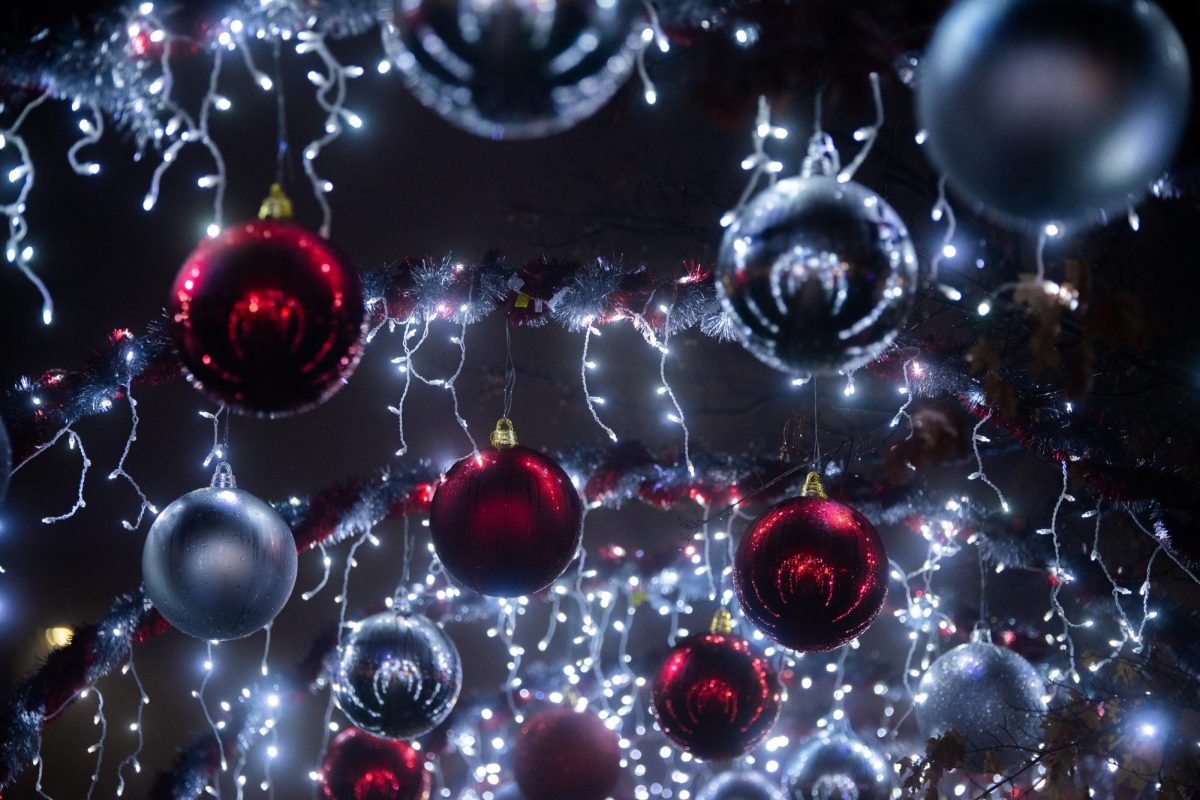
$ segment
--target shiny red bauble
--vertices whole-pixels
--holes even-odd
[[[321,237],[287,221],[266,219],[228,228],[215,238],[205,240],[193,251],[176,277],[168,308],[170,332],[189,380],[211,398],[246,414],[275,416],[304,411],[326,400],[345,383],[361,355],[364,314],[362,286],[356,268]]]
[[[766,658],[755,652],[747,640],[731,633],[712,632],[689,637],[676,646],[655,675],[652,687],[652,709],[660,727],[669,738],[692,755],[705,760],[729,760],[746,754],[767,736],[780,714],[782,702],[782,688],[778,676]]]
[[[486,448],[457,462],[447,473],[435,493],[430,510],[431,537],[438,557],[454,579],[481,594],[499,597],[517,597],[543,590],[560,577],[575,557],[581,540],[582,502],[568,475],[552,458],[526,447],[514,445]]]
[[[514,750],[513,765],[516,782],[525,800],[603,800],[611,794],[620,778],[621,771],[618,735],[593,714],[558,706],[539,713],[526,722],[519,732]]]
[[[407,742],[379,739],[358,729],[350,728],[341,733],[329,746],[321,768],[321,781],[325,800],[429,800],[431,793],[431,776],[425,765],[424,756]]]
[[[799,651],[828,651],[846,644],[868,629],[882,608],[887,592],[888,560],[884,545],[872,524],[858,511],[842,503],[817,496],[802,496],[778,503],[759,517],[741,539],[734,560],[733,583],[746,618],[767,636],[783,646]]]

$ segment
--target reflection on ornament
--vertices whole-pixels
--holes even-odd
[[[733,583],[747,619],[774,641],[798,651],[826,651],[844,645],[865,631],[876,618],[886,597],[888,561],[883,542],[869,521],[853,508],[826,498],[812,474],[804,495],[775,505],[760,516],[744,534],[735,555]]]
[[[937,738],[952,730],[964,737],[968,744],[966,765],[974,772],[985,769],[986,751],[992,751],[1005,768],[1016,766],[1036,753],[1041,738],[1040,725],[1046,711],[1045,683],[1032,665],[1016,652],[993,644],[977,631],[970,643],[959,645],[940,656],[930,667],[920,681],[915,707],[917,722],[923,738]]]
[[[423,616],[395,609],[379,613],[352,626],[341,644],[334,674],[333,695],[338,706],[355,725],[375,735],[396,739],[413,739],[428,733],[447,718],[457,701],[462,682],[461,662],[455,645],[436,624]]]
[[[722,774],[705,784],[696,796],[696,800],[785,800],[777,782],[758,772],[744,771],[730,771]]]
[[[486,3],[454,2],[447,0],[390,0],[384,4],[383,22],[387,52],[418,99],[449,121],[470,132],[493,139],[532,139],[564,131],[592,115],[616,93],[635,67],[638,50],[643,44],[641,29],[642,4],[636,0],[490,0]]]
[[[954,5],[938,25],[919,70],[916,107],[932,158],[959,192],[999,217],[1035,223],[1063,222],[1124,208],[1131,197],[1141,196],[1168,166],[1186,127],[1190,97],[1190,67],[1184,42],[1164,13],[1153,3],[1117,0],[965,0]]]
[[[834,177],[837,167],[831,145],[822,144],[825,135],[817,134],[802,176],[783,180],[759,193],[734,219],[725,232],[716,269],[718,296],[740,341],[752,354],[771,367],[798,375],[833,374],[856,369],[878,357],[893,340],[913,303],[919,265],[904,222],[884,200],[863,186]]]
[[[888,800],[892,792],[892,766],[876,748],[848,731],[827,731],[812,737],[804,742],[797,751],[786,780],[790,800]]]

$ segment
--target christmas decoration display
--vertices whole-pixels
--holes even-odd
[[[937,737],[953,730],[967,742],[966,765],[974,771],[983,771],[988,761],[987,753],[993,753],[997,762],[1010,768],[1036,755],[1041,738],[1041,722],[1047,709],[1046,684],[1033,666],[1016,652],[994,644],[977,632],[969,643],[960,645],[941,655],[921,677],[915,704],[916,718],[922,737]]]
[[[633,71],[642,41],[640,19],[644,8],[634,0],[557,0],[536,4],[507,0],[463,8],[436,0],[394,0],[382,18],[388,53],[417,98],[449,121],[470,132],[493,139],[531,139],[562,132],[592,115],[616,93]]]
[[[612,793],[621,776],[620,753],[617,734],[591,713],[560,707],[539,712],[525,723],[518,734],[513,759],[513,768],[517,785],[526,800],[556,800],[567,797],[583,800],[603,800]]]
[[[767,736],[780,714],[783,691],[777,674],[766,658],[754,652],[749,642],[732,634],[732,617],[723,609],[714,616],[710,632],[690,637],[674,648],[656,674],[652,688],[652,709],[660,727],[669,738],[690,754],[706,760],[726,760],[742,756]]]
[[[826,651],[840,647],[863,633],[879,614],[887,593],[888,558],[882,541],[872,524],[854,508],[827,498],[817,473],[809,473],[802,495],[779,503],[762,514],[741,537],[734,563],[733,583],[746,618],[775,642],[799,651]]]
[[[1154,2],[1125,3],[1118,0],[972,0],[954,5],[940,23],[922,61],[917,84],[917,116],[927,135],[930,155],[962,194],[1001,217],[1036,223],[1072,221],[1125,207],[1131,197],[1143,195],[1169,164],[1185,128],[1190,97],[1190,67],[1183,39]]]
[[[430,800],[432,788],[432,779],[421,753],[408,743],[377,738],[357,729],[349,728],[337,736],[329,746],[322,765],[320,779],[324,800]]]
[[[837,798],[853,798],[857,800],[887,800],[892,797],[892,766],[875,747],[848,731],[834,730],[820,733],[802,743],[786,776],[788,800],[833,800]]]
[[[11,447],[6,429],[2,418],[0,418],[0,502],[2,502],[6,493],[12,467],[12,454]]]
[[[394,608],[351,625],[340,646],[334,677],[333,695],[338,706],[355,725],[371,734],[393,739],[414,739],[427,733],[443,722],[453,709],[461,688],[462,668],[457,649],[447,635],[434,623],[425,617]]]
[[[581,539],[582,504],[569,476],[551,458],[517,443],[511,422],[502,417],[492,436],[492,446],[459,461],[450,469],[436,491],[430,511],[430,532],[438,556],[454,579],[483,595],[514,598],[543,590],[562,575],[577,553]]]
[[[696,796],[698,800],[784,800],[783,794],[780,790],[777,782],[758,772],[748,771],[730,771],[721,774],[704,785]]]
[[[269,505],[244,490],[237,489],[227,465],[221,465],[211,487],[195,490],[170,503],[155,520],[144,543],[142,566],[146,595],[166,620],[185,633],[200,639],[221,641],[245,637],[269,625],[289,599],[297,576],[297,556],[291,529]]]
[[[244,413],[269,416],[297,413],[324,402],[346,382],[360,358],[364,313],[361,284],[356,269],[320,237],[282,219],[270,218],[235,226],[199,244],[177,275],[169,303],[170,331],[190,381],[209,396]]]
[[[762,191],[731,220],[721,245],[716,274],[719,298],[741,343],[757,358],[776,369],[803,376],[855,370],[878,357],[893,340],[913,303],[918,267],[915,251],[902,219],[882,198],[859,184],[837,178],[836,155],[825,134],[818,134],[811,145],[802,176],[783,180]]]

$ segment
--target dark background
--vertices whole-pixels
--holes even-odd
[[[702,75],[722,65],[701,48],[680,48],[652,67],[661,99],[648,108],[636,81],[595,117],[562,136],[529,142],[492,143],[459,131],[411,99],[396,74],[376,74],[381,47],[373,34],[334,45],[344,62],[362,64],[367,74],[351,84],[348,105],[367,122],[325,150],[317,169],[333,182],[333,239],[363,267],[410,255],[475,259],[498,247],[516,263],[539,254],[620,258],[666,273],[693,259],[710,264],[720,233],[717,221],[745,185],[739,162],[750,149],[751,90],[735,105],[715,101]],[[35,110],[26,129],[38,174],[28,211],[36,269],[55,295],[55,324],[41,327],[37,294],[14,269],[0,269],[0,382],[82,363],[115,327],[139,328],[160,312],[170,280],[209,222],[211,197],[194,183],[210,166],[203,148],[189,147],[168,173],[155,211],[140,210],[155,160],[134,164],[131,145],[115,130],[84,154],[104,167],[96,178],[71,174],[64,153],[77,136],[76,115],[58,101]],[[47,527],[38,520],[68,510],[74,499],[80,457],[60,443],[16,474],[0,522],[0,686],[9,687],[47,652],[45,628],[96,620],[116,594],[138,586],[144,529],[130,533],[119,524],[136,512],[137,498],[124,482],[107,480],[129,431],[128,406],[119,402],[111,413],[77,426],[93,464],[86,486],[87,507],[71,520]],[[347,388],[315,412],[275,422],[233,418],[231,459],[241,486],[267,499],[304,493],[388,463],[399,442],[388,405],[397,402],[403,382],[389,360],[402,350],[397,337],[380,334]],[[1059,245],[1051,258],[1106,253],[1099,279],[1144,295],[1157,335],[1152,358],[1158,380],[1139,384],[1139,396],[1114,409],[1117,414],[1194,417],[1197,362],[1195,204],[1188,200],[1147,203],[1140,235],[1120,225]],[[693,331],[673,343],[668,373],[688,416],[696,450],[774,452],[788,416],[800,411],[811,426],[811,389],[799,390],[732,344],[718,344]],[[579,386],[580,336],[553,327],[513,330],[513,350],[518,373],[513,417],[523,443],[551,449],[606,439],[588,415]],[[209,480],[201,462],[212,440],[205,400],[179,381],[138,392],[142,422],[127,468],[159,507]],[[191,693],[202,678],[203,644],[172,632],[135,652],[149,695],[143,775],[127,790],[136,798],[204,724]],[[656,395],[658,355],[628,326],[616,325],[593,343],[592,391],[609,399],[601,414],[625,438],[641,438],[656,450],[679,445],[679,427],[664,422],[669,401]],[[275,170],[274,94],[259,92],[235,57],[228,60],[221,84],[234,109],[214,116],[213,131],[229,165],[228,221],[253,216]],[[924,265],[942,233],[928,218],[936,179],[912,143],[909,89],[886,79],[888,128],[858,180],[880,191],[907,218]],[[459,383],[464,415],[483,439],[502,408],[504,322],[496,315],[467,332],[467,366]],[[945,279],[965,287],[993,285],[1029,268],[1032,241],[1005,236],[966,215],[957,259],[943,266]],[[334,583],[308,604],[298,596],[320,579],[319,556],[303,555],[296,594],[275,625],[272,664],[287,665],[299,658],[322,623],[334,620],[345,546],[334,551]],[[900,403],[894,387],[863,376],[853,399],[842,396],[840,380],[821,382],[821,416],[825,446],[884,429]],[[95,762],[84,751],[96,738],[90,700],[70,710],[46,732],[46,790],[55,796],[82,797]],[[468,451],[445,392],[417,385],[409,399],[409,454],[444,465]],[[322,124],[304,74],[316,61],[287,52],[284,58],[292,156],[289,187],[301,223],[320,222],[296,157]],[[989,470],[1015,502],[1018,524],[1043,528],[1057,490],[1058,466],[1012,453],[989,459]],[[687,532],[678,516],[630,506],[589,516],[585,542],[667,548]],[[307,796],[305,775],[316,760],[324,696],[289,712],[276,769],[280,797]],[[831,34],[826,44],[837,81],[850,74],[862,84],[830,83],[825,125],[838,134],[845,160],[855,151],[846,134],[870,120],[865,71],[855,72],[840,38]],[[349,596],[351,617],[390,595],[400,572],[398,526],[384,525],[379,549],[361,549]],[[102,681],[111,728],[98,796],[111,796],[113,769],[134,744],[128,728],[136,699],[127,677]],[[468,691],[491,692],[504,676],[502,650],[479,629],[451,630],[464,654]],[[262,636],[219,647],[210,698],[229,697],[255,676]],[[999,617],[1016,608],[1032,624],[1049,608],[1043,576],[1010,575],[1000,580],[991,600]],[[810,97],[796,89],[778,103],[792,137],[773,149],[791,171],[798,168],[809,124]],[[437,325],[433,345],[417,356],[426,374],[450,373],[457,357],[450,325]],[[959,460],[925,478],[932,490],[988,498],[987,489],[962,480],[974,466]],[[10,36],[28,32],[64,9],[24,2],[0,18]],[[923,299],[911,322],[954,329],[976,324],[972,315],[947,314],[937,299]],[[864,647],[902,657],[904,631],[890,620],[891,602]],[[919,566],[924,547],[906,530],[884,530],[890,554],[909,567]],[[949,562],[946,591],[975,584],[975,557],[969,548]],[[811,718],[825,711],[829,687],[819,684],[812,698],[794,696],[789,711]],[[207,78],[208,58],[183,59],[177,69],[185,85]],[[662,648],[665,629],[646,624],[636,648]],[[878,454],[866,453],[851,469],[878,470]],[[963,617],[974,614],[975,594],[962,588]],[[33,796],[29,774],[10,796]],[[540,611],[521,624],[541,636]],[[981,273],[972,266],[978,251],[990,262]],[[251,785],[257,783],[261,762],[252,760]],[[811,670],[824,677],[823,658]]]

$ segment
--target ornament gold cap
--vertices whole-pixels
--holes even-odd
[[[501,417],[498,421],[494,430],[491,435],[491,445],[498,448],[514,447],[518,444],[512,421],[506,417]]]
[[[710,632],[718,634],[730,634],[733,630],[733,618],[731,612],[726,609],[719,609],[714,614],[710,628]]]
[[[279,183],[272,183],[267,197],[261,203],[258,215],[260,219],[291,219],[293,215],[293,209],[292,202]]]
[[[829,498],[824,489],[819,473],[815,471],[810,471],[807,475],[801,493],[801,497],[819,497],[821,500]]]

